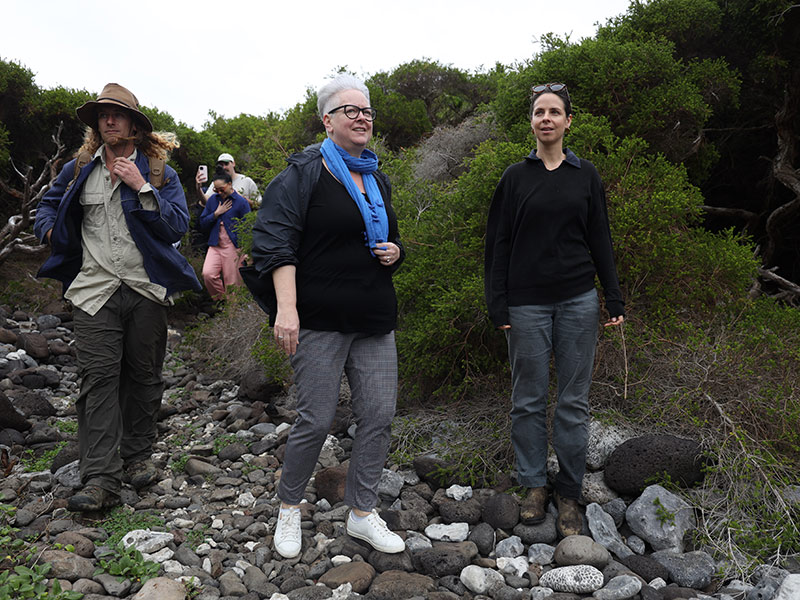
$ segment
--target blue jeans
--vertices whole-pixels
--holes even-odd
[[[554,356],[558,387],[558,395],[553,424],[553,445],[559,464],[559,470],[554,483],[555,490],[564,498],[579,498],[584,474],[589,415],[588,395],[591,382],[598,328],[599,304],[596,289],[555,304],[516,306],[509,307],[510,330],[506,333],[512,372],[512,426],[511,435],[516,457],[519,483],[527,487],[541,487],[546,484],[547,428],[546,424],[551,351]]]

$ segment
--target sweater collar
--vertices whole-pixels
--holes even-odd
[[[565,161],[569,164],[577,168],[581,168],[581,163],[579,158],[568,148],[564,150],[566,156]],[[536,151],[537,150],[533,149],[526,159],[538,161],[542,160],[536,155]]]

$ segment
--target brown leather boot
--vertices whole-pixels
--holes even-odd
[[[69,510],[77,512],[96,511],[120,504],[120,497],[117,495],[95,485],[86,485],[81,491],[69,498],[67,506]]]
[[[555,498],[558,511],[557,525],[558,529],[562,536],[579,535],[582,530],[583,522],[577,499],[562,498],[556,491]]]
[[[520,510],[520,518],[523,525],[532,525],[540,523],[545,519],[547,498],[547,491],[545,487],[539,487],[535,488],[530,488],[525,498],[521,503]]]

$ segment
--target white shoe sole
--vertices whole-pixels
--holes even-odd
[[[405,550],[405,543],[402,547],[398,548],[391,546],[385,546],[375,543],[369,536],[355,532],[352,532],[348,527],[346,531],[352,537],[365,541],[377,551],[389,554],[394,554],[402,552]]]

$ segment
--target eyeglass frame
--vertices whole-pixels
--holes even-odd
[[[361,108],[353,104],[345,104],[332,109],[326,113],[330,115],[343,108],[343,113],[348,119],[355,120],[357,119],[359,115],[363,115],[365,119],[370,122],[374,121],[377,116],[377,109],[370,107]],[[347,107],[354,107],[358,112],[352,117],[347,114]],[[372,118],[369,118],[368,113],[363,111],[372,111]]]

